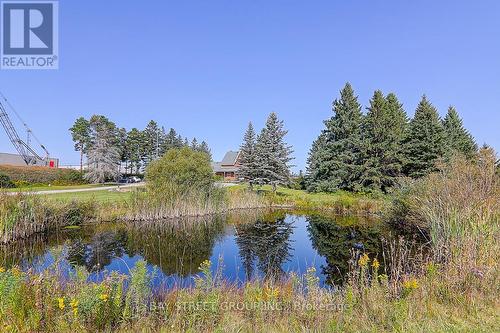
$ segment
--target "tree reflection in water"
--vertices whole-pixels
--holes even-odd
[[[326,217],[319,215],[312,215],[305,217],[308,222],[307,227],[313,248],[322,256],[325,257],[327,265],[322,267],[322,273],[326,278],[326,283],[332,285],[338,285],[344,283],[349,269],[349,262],[353,249],[362,247],[362,251],[376,255],[382,264],[381,256],[382,252],[381,235],[378,225],[366,222],[359,223],[356,218]]]
[[[275,279],[281,277],[283,273],[282,265],[292,258],[290,254],[292,249],[290,237],[293,232],[293,227],[292,223],[285,220],[285,213],[279,212],[272,214],[268,214],[257,219],[256,223],[248,223],[240,224],[235,226],[236,234],[236,243],[238,246],[240,256],[245,273],[246,279],[249,280],[255,277],[255,267],[267,278]]]

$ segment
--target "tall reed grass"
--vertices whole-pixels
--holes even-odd
[[[393,222],[408,224],[421,230],[429,239],[436,262],[444,265],[448,280],[453,280],[459,290],[467,290],[479,287],[484,288],[498,285],[500,252],[500,178],[495,169],[496,155],[492,149],[481,149],[476,160],[470,161],[460,156],[456,156],[448,163],[440,166],[440,171],[430,175],[412,185],[396,203],[396,215],[392,217]]]
[[[62,202],[50,201],[36,195],[24,194],[9,195],[6,193],[0,193],[0,243],[7,243],[15,240],[27,238],[34,234],[65,226],[82,224],[94,219],[97,210],[95,202],[91,201],[82,201]]]
[[[188,191],[178,192],[174,190],[157,192],[148,190],[144,191],[136,191],[133,196],[129,209],[125,217],[126,220],[133,221],[155,221],[189,216],[193,217],[217,214],[239,209],[262,208],[269,206],[265,200],[257,195],[256,193],[244,190],[233,191],[215,186],[207,187],[202,190],[194,189]]]

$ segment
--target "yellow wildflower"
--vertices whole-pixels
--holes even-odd
[[[5,268],[0,266],[0,273],[4,273],[5,272]]]
[[[358,262],[359,266],[364,267],[368,264],[370,260],[367,254],[365,253],[359,258]]]
[[[13,267],[11,270],[12,274],[16,277],[19,277],[20,276],[22,272],[21,271],[18,267]]]
[[[372,266],[375,270],[378,270],[380,266],[380,264],[377,258],[376,257],[373,261]]]
[[[403,287],[408,290],[413,290],[418,288],[418,282],[416,278],[413,278],[403,281]]]
[[[75,299],[72,299],[70,303],[70,305],[72,309],[73,313],[75,317],[78,315],[78,309],[79,301]]]
[[[58,306],[60,310],[64,310],[65,307],[64,298],[57,298],[58,304]]]
[[[107,302],[109,298],[109,295],[107,294],[101,294],[99,297],[100,300],[104,302]]]

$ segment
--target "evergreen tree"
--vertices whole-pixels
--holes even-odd
[[[176,133],[175,129],[171,128],[170,128],[169,132],[165,136],[161,150],[163,154],[167,152],[169,149],[176,148],[181,148],[183,144],[183,141],[181,136]]]
[[[436,109],[427,99],[424,94],[417,108],[413,119],[411,120],[408,133],[404,141],[405,159],[404,171],[406,175],[414,178],[418,178],[426,175],[436,170],[436,162],[444,156],[446,150],[445,131]]]
[[[143,148],[144,152],[143,159],[144,165],[146,166],[152,161],[158,158],[160,154],[160,129],[155,121],[151,120],[146,127],[143,132],[143,141],[144,139]]]
[[[195,150],[199,150],[199,147],[197,139],[196,140],[195,136],[191,142],[191,149]]]
[[[211,151],[208,145],[205,141],[202,141],[198,148],[198,150],[207,154],[210,158],[210,160],[212,160],[212,156]]]
[[[358,101],[350,84],[346,83],[345,87],[342,89],[340,99],[334,101],[333,106],[334,116],[325,122],[326,129],[321,134],[324,138],[319,138],[310,153],[308,169],[308,183],[310,188],[316,191],[325,191],[329,192],[341,189],[345,190],[356,191],[360,189],[361,157],[361,124],[363,117],[361,110],[361,106]]]
[[[130,153],[128,149],[127,142],[127,132],[125,128],[121,128],[117,130],[118,141],[118,145],[120,153],[120,162],[125,163],[125,173],[126,171],[128,166],[128,162],[130,158]]]
[[[387,192],[390,187],[394,186],[401,175],[403,160],[401,146],[406,125],[407,119],[406,115],[401,105],[394,94],[389,94],[386,99],[381,91],[377,90],[370,101],[370,105],[366,116],[363,123],[363,168],[361,176],[361,184],[364,189],[371,191],[380,191]]]
[[[240,164],[240,168],[238,172],[238,177],[242,178],[250,184],[251,188],[255,179],[258,178],[258,168],[256,158],[257,158],[255,149],[256,141],[256,136],[254,128],[252,123],[250,122],[244,136],[242,145],[240,146],[239,157]]]
[[[446,115],[443,121],[443,126],[445,130],[446,138],[446,144],[450,149],[450,153],[458,152],[464,155],[468,158],[473,158],[476,153],[478,149],[477,145],[474,139],[470,133],[463,127],[463,123],[457,112],[454,107],[450,106]]]
[[[74,146],[76,151],[80,152],[80,172],[84,171],[83,170],[83,157],[87,150],[90,142],[90,126],[89,121],[82,117],[81,117],[76,120],[74,124],[70,129],[71,135],[72,133],[72,138],[75,144]]]
[[[329,170],[326,162],[325,164],[327,151],[326,148],[326,136],[325,131],[323,131],[313,143],[307,160],[307,167],[305,180],[306,188],[309,192],[318,192],[322,190],[325,186],[324,182],[328,179],[328,174]]]
[[[142,165],[141,163],[143,159],[143,151],[142,146],[144,141],[143,137],[143,133],[136,128],[133,128],[128,132],[127,137],[126,145],[129,153],[129,163],[130,173],[139,173],[141,169]]]
[[[257,138],[255,151],[256,151],[257,170],[258,176],[256,180],[258,183],[271,184],[274,192],[277,185],[290,183],[290,161],[294,158],[290,157],[293,152],[290,146],[283,140],[287,133],[284,127],[284,123],[277,116],[274,112],[269,115],[265,126]]]
[[[93,115],[89,122],[90,128],[90,143],[87,154],[88,158],[88,169],[85,178],[91,182],[96,183],[102,183],[109,179],[115,179],[120,175],[119,168],[120,154],[119,141],[117,137],[117,132],[116,125],[103,116]]]

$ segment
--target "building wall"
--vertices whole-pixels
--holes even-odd
[[[26,166],[26,164],[24,160],[20,155],[8,153],[0,153],[0,165],[22,166]],[[59,166],[59,160],[56,158],[50,158],[48,167],[58,168]]]

